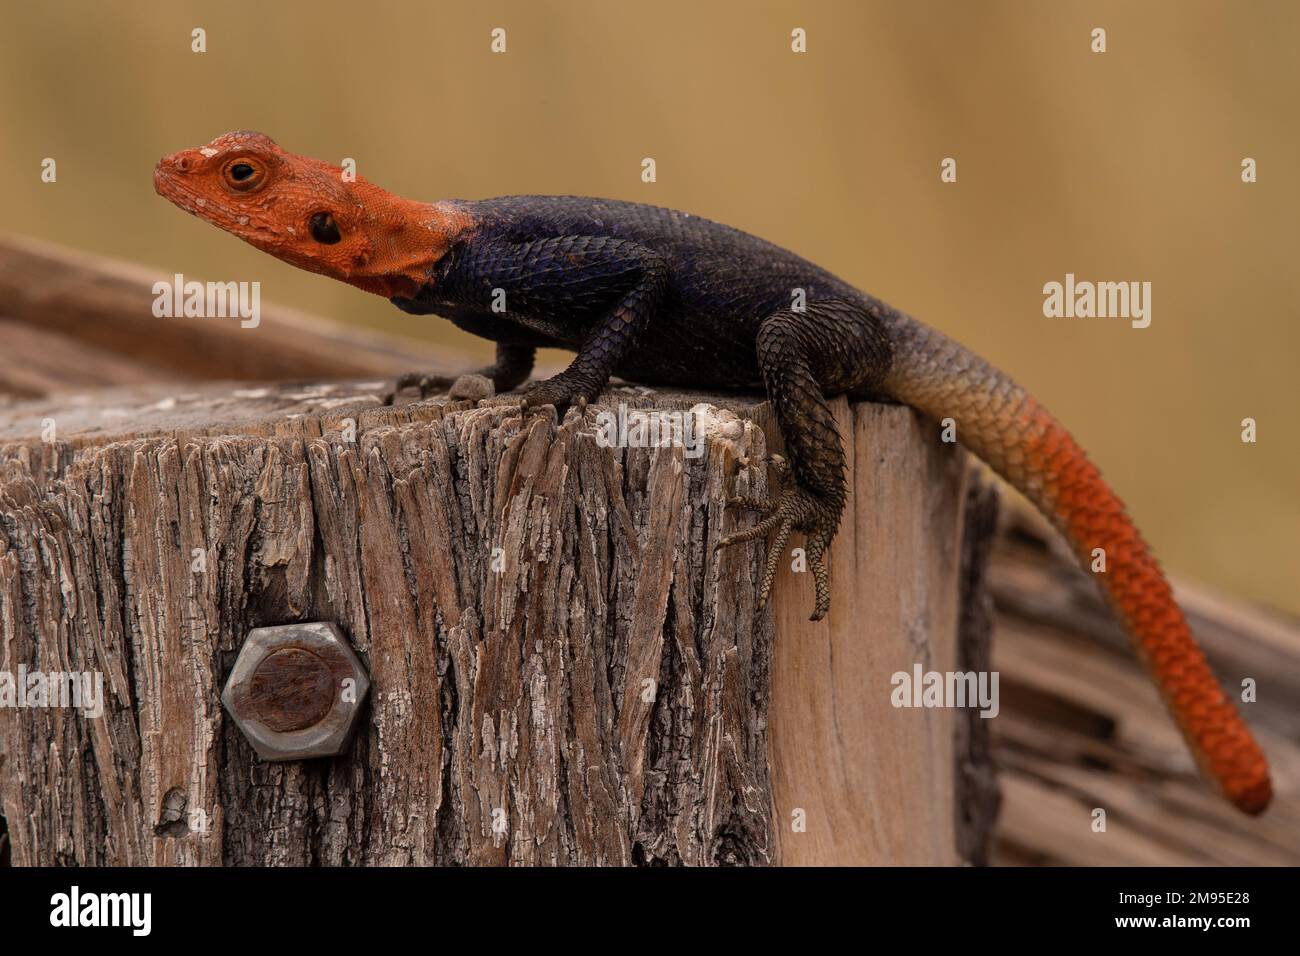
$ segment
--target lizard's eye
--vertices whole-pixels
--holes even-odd
[[[226,185],[234,190],[242,192],[250,191],[260,186],[264,178],[263,170],[260,164],[253,160],[245,157],[236,159],[224,166],[223,175]]]
[[[328,212],[317,212],[310,217],[309,228],[312,237],[317,241],[324,244],[333,244],[341,241],[341,233],[332,215]]]

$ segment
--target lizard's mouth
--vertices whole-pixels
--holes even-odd
[[[156,192],[161,196],[185,211],[195,215],[199,215],[200,209],[196,202],[197,197],[181,189],[175,182],[170,180],[162,172],[156,172],[154,180]]]
[[[185,166],[181,163],[184,153],[162,158],[156,166],[154,174],[155,191],[161,196],[192,215],[214,224],[250,242],[274,240],[274,230],[265,225],[255,224],[246,212],[213,200],[210,196],[201,195],[185,181]]]
[[[233,217],[233,211],[201,196],[195,191],[187,187],[180,175],[171,168],[171,156],[159,161],[155,169],[154,178],[155,191],[178,207],[190,213],[205,219],[212,219],[218,215]]]

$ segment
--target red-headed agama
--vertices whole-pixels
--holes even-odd
[[[537,347],[560,347],[577,353],[565,371],[525,389],[522,408],[583,406],[601,392],[611,375],[646,384],[765,389],[779,421],[793,479],[776,499],[736,498],[730,503],[759,512],[763,520],[722,540],[720,547],[773,535],[760,597],[764,602],[790,532],[803,532],[816,585],[815,621],[830,609],[826,553],[845,506],[845,458],[826,397],[888,396],[933,419],[955,419],[960,440],[1031,500],[1064,534],[1085,566],[1098,547],[1107,555],[1108,572],[1098,577],[1205,774],[1243,811],[1258,814],[1269,804],[1271,789],[1267,761],[1197,645],[1163,574],[1120,501],[1063,426],[1009,377],[951,339],[790,252],[723,224],[649,205],[581,197],[524,196],[426,203],[403,199],[325,162],[286,152],[260,132],[235,132],[161,159],[155,170],[156,191],[178,206],[286,262],[386,297],[406,313],[439,315],[496,344],[496,363],[483,371],[503,393],[526,382]],[[507,308],[493,311],[494,290],[504,290]],[[397,384],[444,384],[410,375]],[[793,290],[803,290],[804,302],[794,308]]]

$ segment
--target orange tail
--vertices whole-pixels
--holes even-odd
[[[1248,813],[1260,813],[1271,800],[1271,786],[1266,758],[1211,671],[1157,563],[1117,497],[1066,430],[1028,394],[1005,375],[942,334],[898,313],[890,317],[897,343],[895,366],[886,384],[889,394],[936,419],[953,418],[958,438],[1026,496],[1065,534],[1084,567],[1092,565],[1094,548],[1104,550],[1107,572],[1097,574],[1201,768],[1236,806]]]

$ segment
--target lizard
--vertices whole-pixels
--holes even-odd
[[[640,203],[569,196],[527,196],[422,202],[401,198],[338,166],[284,150],[262,132],[237,131],[162,158],[155,167],[155,191],[178,207],[288,263],[385,297],[407,314],[440,316],[495,345],[496,362],[482,371],[499,394],[517,389],[529,379],[538,347],[558,347],[576,353],[563,372],[528,385],[520,398],[521,413],[585,408],[614,376],[642,384],[766,390],[786,450],[779,496],[734,496],[726,505],[759,514],[756,524],[720,538],[719,549],[771,536],[757,604],[765,604],[790,534],[802,533],[816,594],[813,621],[829,611],[827,553],[846,503],[845,457],[828,398],[890,398],[936,421],[955,420],[960,441],[1030,500],[1062,533],[1085,568],[1098,547],[1107,555],[1108,571],[1096,576],[1202,771],[1235,806],[1252,815],[1263,811],[1271,799],[1270,775],[1263,753],[1211,670],[1156,560],[1116,495],[1067,430],[1012,378],[942,333],[773,243],[699,216]],[[420,384],[422,393],[447,381],[411,374],[397,380],[398,388]]]

